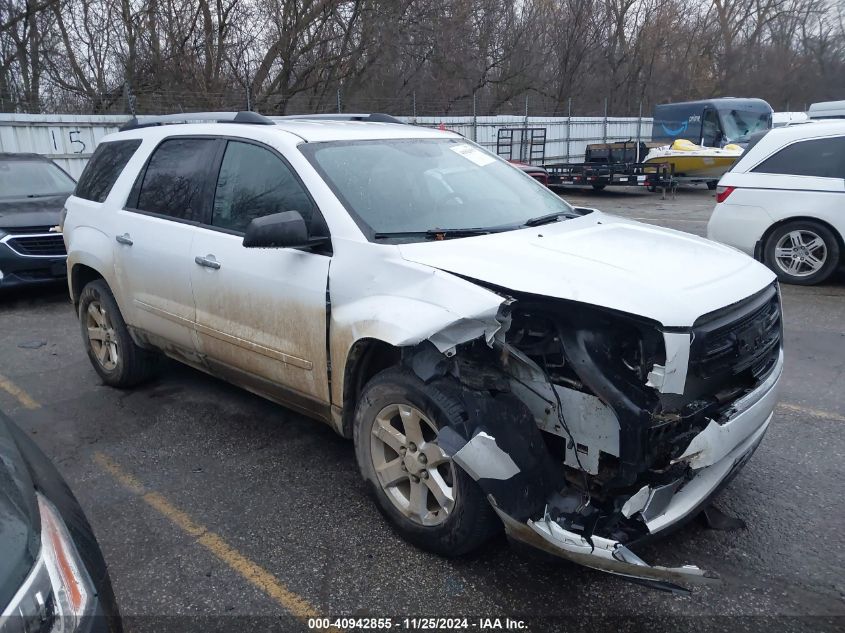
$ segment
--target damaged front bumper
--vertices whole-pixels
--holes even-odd
[[[468,441],[449,431],[443,434],[441,445],[457,464],[479,483],[502,521],[510,538],[557,556],[595,569],[626,577],[666,590],[684,591],[676,582],[700,584],[718,581],[718,575],[691,565],[671,568],[648,565],[619,540],[593,533],[581,533],[567,529],[549,514],[549,505],[538,515],[525,517],[521,511],[525,506],[514,502],[513,496],[528,497],[531,491],[519,481],[535,477],[544,468],[509,451],[511,443],[506,436],[496,437],[496,430],[488,426],[486,431],[479,431]],[[620,512],[624,518],[642,521],[648,534],[641,541],[680,525],[700,512],[748,459],[760,443],[771,421],[777,398],[777,389],[783,368],[783,354],[780,350],[775,365],[767,377],[754,390],[738,400],[719,420],[711,420],[706,428],[694,437],[684,452],[673,462],[688,465],[686,477],[670,484],[657,487],[644,486],[623,503]],[[523,435],[532,431],[522,424]]]
[[[688,463],[695,473],[692,478],[680,485],[671,484],[656,488],[644,487],[629,499],[622,511],[626,517],[640,515],[652,535],[666,530],[682,522],[699,511],[731,476],[737,472],[758,447],[770,423],[777,402],[778,386],[783,370],[783,352],[781,351],[775,366],[769,375],[755,390],[736,402],[722,423],[711,419],[707,427],[692,439],[688,447],[674,462]],[[667,490],[674,490],[673,494],[666,494]]]

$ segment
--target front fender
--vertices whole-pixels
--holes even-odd
[[[332,325],[345,336],[339,341],[348,351],[356,341],[366,338],[378,339],[397,347],[414,345],[428,339],[442,352],[451,356],[454,347],[463,342],[484,336],[489,342],[502,325],[496,318],[501,301],[485,303],[472,312],[454,312],[444,307],[417,298],[388,296],[369,296],[332,311]]]
[[[455,345],[481,337],[490,342],[502,325],[498,318],[499,311],[506,298],[455,275],[397,258],[386,258],[376,264],[361,253],[341,253],[336,254],[330,270],[330,352],[333,368],[337,368],[332,377],[332,399],[335,404],[343,402],[343,375],[349,353],[355,343],[363,339],[374,339],[397,347],[412,346],[428,339],[447,356],[454,354]],[[349,265],[340,264],[341,260],[353,263]]]

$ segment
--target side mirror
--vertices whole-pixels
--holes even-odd
[[[243,241],[243,246],[247,248],[299,248],[311,246],[325,242],[327,238],[310,238],[306,224],[300,212],[293,210],[273,214],[253,219],[247,227]]]

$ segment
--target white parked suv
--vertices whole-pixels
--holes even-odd
[[[733,168],[722,177],[717,188],[717,202],[708,226],[708,237],[739,249],[766,263],[785,282],[808,285],[823,282],[843,263],[845,228],[845,120],[825,122],[812,122],[770,130],[750,146]]]
[[[770,423],[783,364],[779,291],[773,273],[744,254],[691,235],[628,221],[590,209],[574,208],[518,169],[454,133],[404,125],[384,115],[271,120],[252,113],[189,116],[205,122],[177,124],[172,117],[135,123],[102,140],[68,203],[63,227],[68,253],[70,294],[79,314],[83,342],[96,371],[109,386],[128,388],[149,376],[162,353],[327,423],[354,442],[359,466],[381,510],[406,539],[438,553],[456,555],[477,547],[503,525],[511,537],[578,563],[672,588],[677,581],[711,581],[714,575],[694,566],[650,567],[629,548],[696,516],[756,449]]]

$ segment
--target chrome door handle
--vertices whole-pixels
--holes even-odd
[[[205,256],[195,256],[195,263],[201,266],[210,268],[215,270],[220,269],[221,265],[212,254]]]
[[[123,235],[117,235],[115,238],[118,243],[123,244],[130,246],[134,243],[128,233],[124,233]]]

